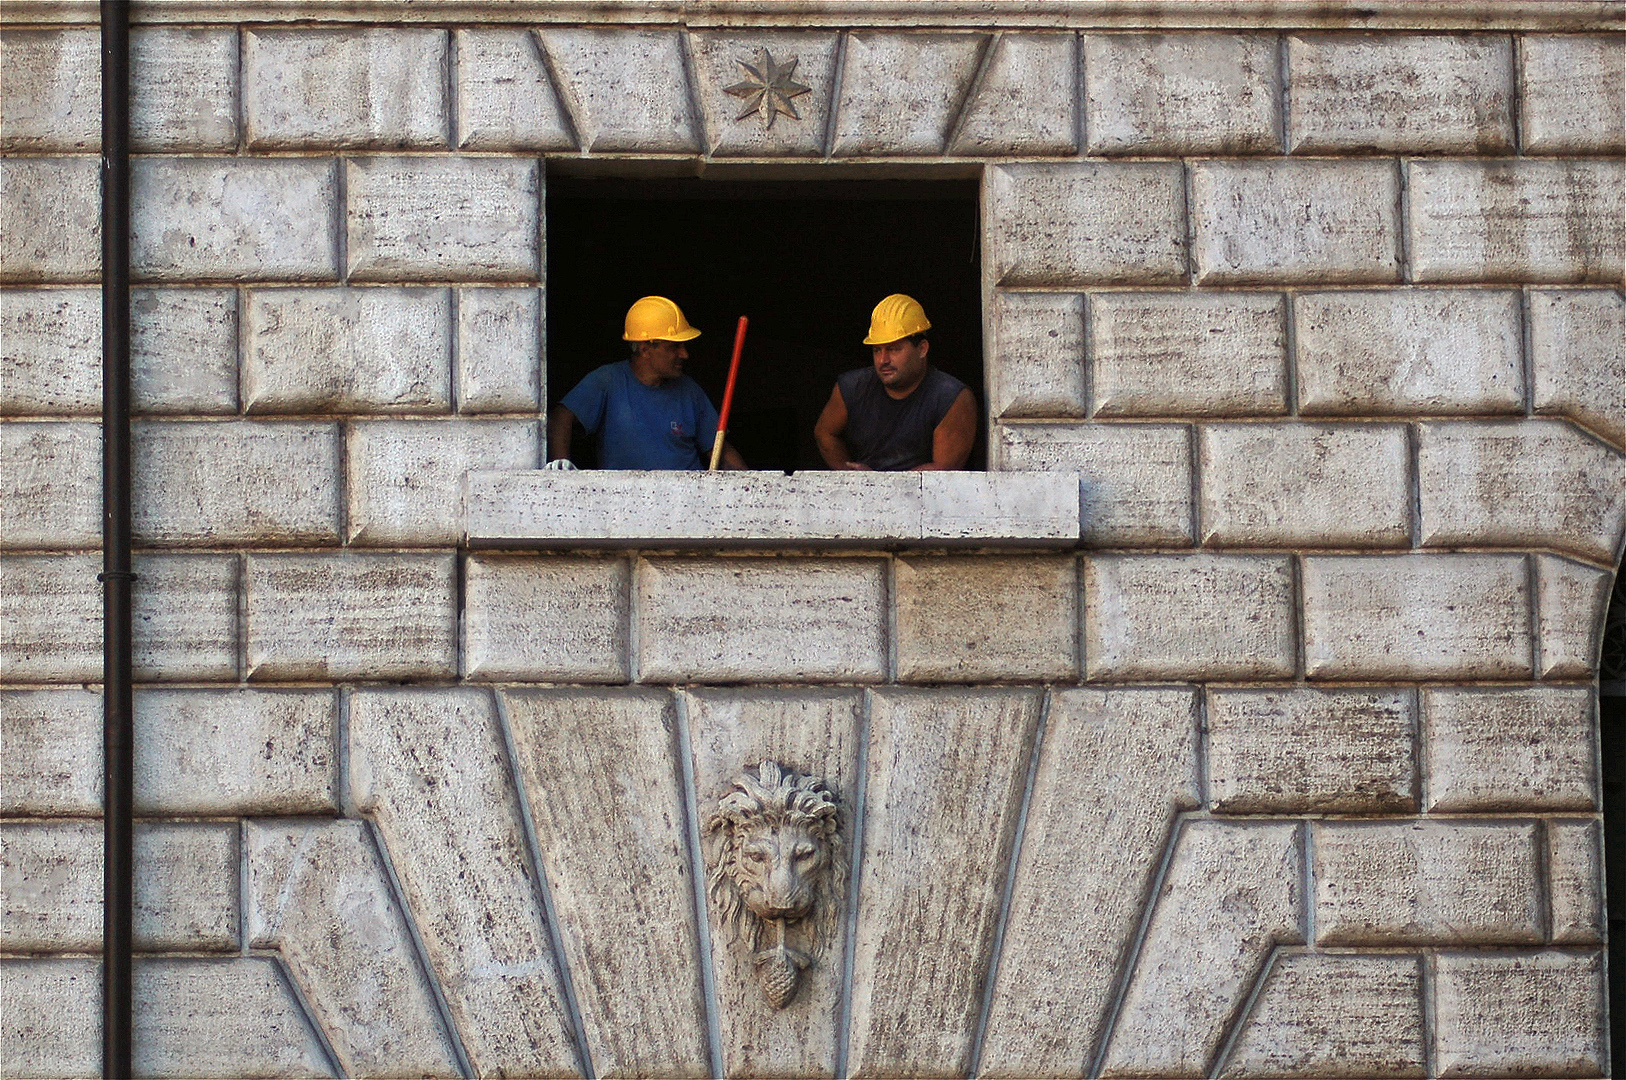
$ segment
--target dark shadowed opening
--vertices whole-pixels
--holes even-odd
[[[748,315],[750,324],[730,422],[730,439],[753,469],[823,469],[811,431],[839,373],[871,363],[863,341],[872,307],[888,293],[905,292],[922,302],[932,323],[930,360],[971,387],[984,411],[977,188],[976,180],[725,181],[686,178],[606,179],[549,176],[547,204],[547,359],[549,404],[559,401],[589,370],[627,356],[621,337],[623,316],[633,300],[652,293],[674,299],[703,336],[690,343],[688,370],[720,408],[737,318]],[[986,436],[981,432],[969,468],[983,468]],[[578,465],[591,466],[596,455],[572,448]]]
[[[1617,568],[1611,603],[1605,620],[1600,661],[1600,727],[1606,882],[1609,988],[1612,1052],[1610,1060],[1615,1063],[1617,1076],[1626,1051],[1626,561]]]

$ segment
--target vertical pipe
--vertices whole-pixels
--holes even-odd
[[[130,227],[129,108],[129,5],[127,0],[101,0],[102,129],[101,134],[103,357],[103,489],[104,786],[103,1077],[130,1077],[132,1012],[131,967],[133,901],[133,734],[132,711],[133,653],[132,637],[129,242]]]

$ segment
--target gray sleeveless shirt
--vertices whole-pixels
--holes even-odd
[[[843,373],[836,382],[848,413],[848,422],[841,436],[851,459],[879,471],[904,471],[932,461],[934,432],[966,384],[932,366],[910,395],[900,400],[889,396],[872,366]]]

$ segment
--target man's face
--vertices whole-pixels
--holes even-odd
[[[643,355],[655,375],[663,380],[673,380],[682,376],[684,363],[689,357],[685,343],[662,340],[653,340],[643,344]]]
[[[908,391],[920,382],[926,373],[929,342],[923,341],[916,343],[907,338],[892,342],[872,346],[873,363],[878,376],[887,389],[897,391]]]

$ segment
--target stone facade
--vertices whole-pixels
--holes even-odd
[[[144,1075],[815,1076],[1551,1076],[1607,1073],[1596,669],[1604,606],[1626,534],[1626,222],[1620,5],[1527,3],[1456,19],[1443,4],[1230,4],[1226,15],[1141,17],[1085,2],[966,15],[956,3],[779,13],[770,5],[287,5],[256,3],[137,8],[134,102],[137,776],[136,1059]],[[555,160],[799,168],[798,177],[980,172],[991,494],[1014,469],[1077,474],[1082,518],[1071,550],[945,548],[956,532],[889,532],[885,489],[856,496],[852,545],[822,507],[749,553],[683,543],[560,552],[465,543],[464,474],[540,465],[546,179]],[[94,5],[14,2],[0,30],[0,548],[0,901],[0,1073],[87,1076],[98,1069],[100,840],[99,95]],[[841,804],[848,857],[835,936],[782,1011],[766,1006],[707,898],[700,823],[743,766],[771,758],[825,778]],[[762,47],[798,62],[800,120],[764,125],[723,91]]]

